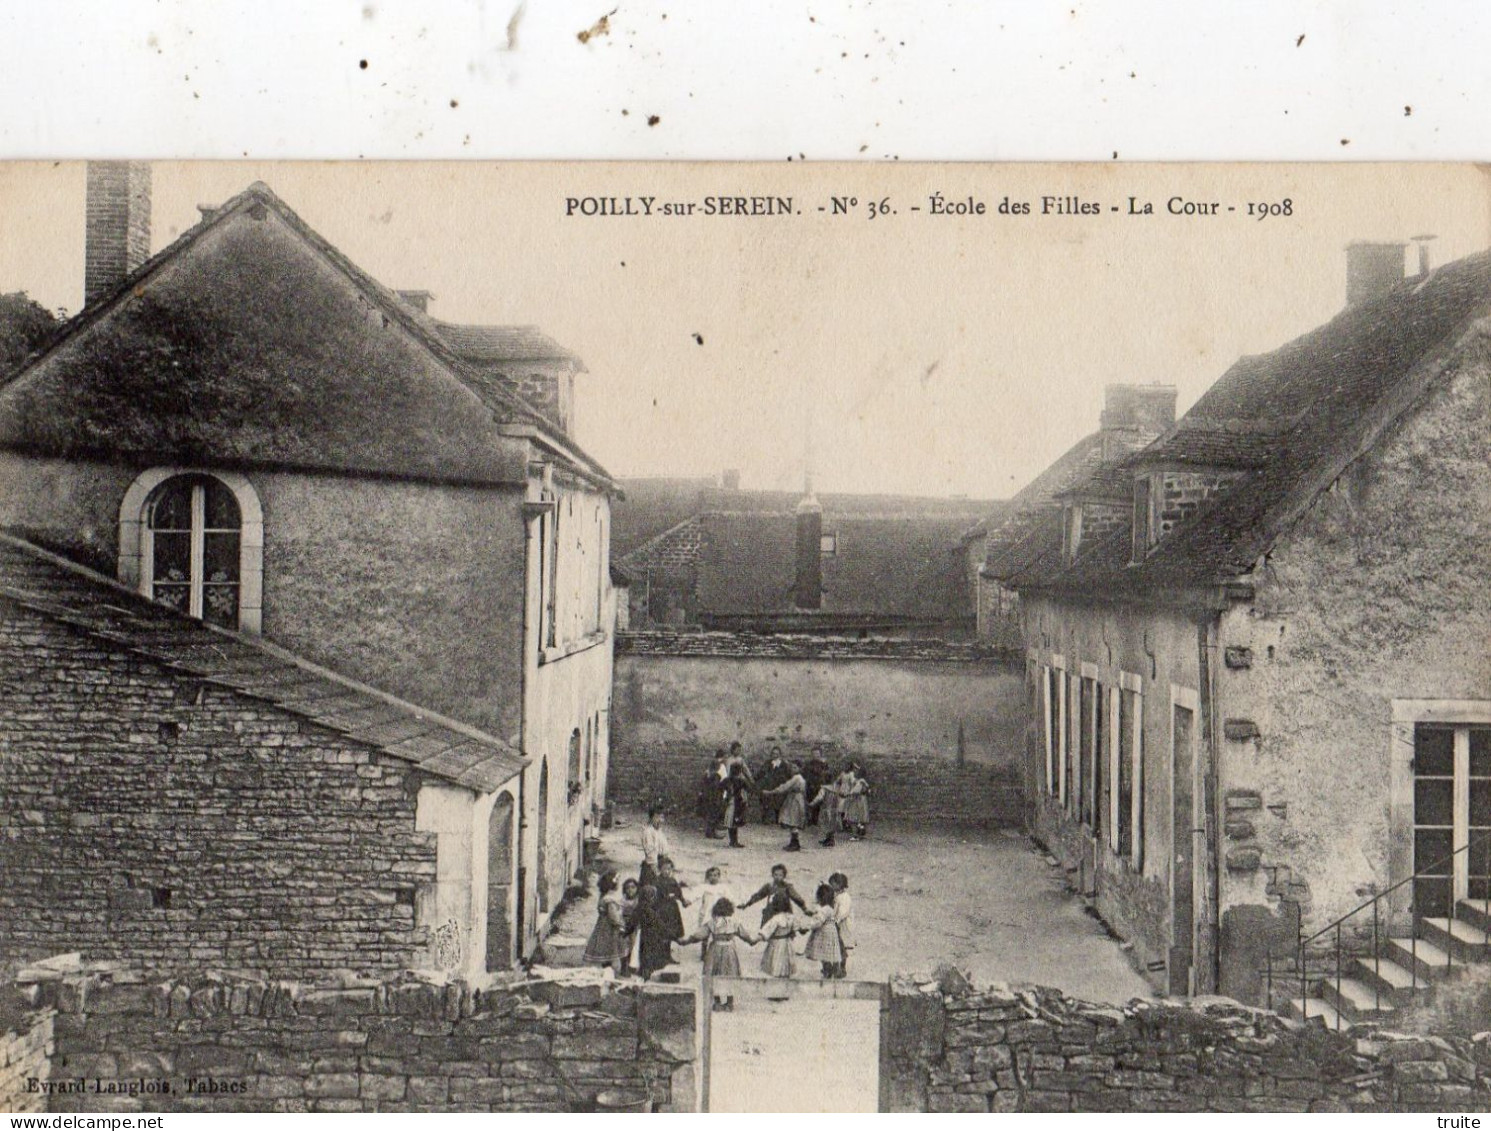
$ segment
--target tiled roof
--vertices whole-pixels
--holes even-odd
[[[1481,253],[1446,265],[1424,278],[1410,279],[1379,299],[1349,308],[1326,324],[1267,355],[1245,357],[1227,371],[1167,435],[1126,463],[1138,467],[1153,461],[1184,462],[1245,470],[1241,478],[1163,538],[1141,563],[1131,564],[1131,533],[1124,529],[1103,537],[1064,569],[1060,560],[1061,523],[1047,526],[1016,554],[1006,554],[991,572],[1017,587],[1052,588],[1081,593],[1151,596],[1206,586],[1249,571],[1312,501],[1441,375],[1443,362],[1475,322],[1491,313],[1491,253]]]
[[[518,775],[528,760],[502,740],[313,665],[254,636],[220,630],[151,602],[122,585],[17,538],[0,533],[0,596],[47,618],[150,661],[268,702],[281,711],[329,728],[433,776],[482,793],[497,789]]]
[[[962,516],[880,517],[824,513],[823,532],[836,534],[837,553],[822,558],[823,614],[930,621],[966,618],[972,613],[956,539],[968,520]],[[791,513],[714,512],[699,516],[703,528],[698,560],[696,608],[699,614],[730,617],[794,613],[796,519]]]
[[[471,325],[456,324],[431,319],[435,330],[454,352],[465,360],[484,365],[506,362],[534,360],[561,360],[578,363],[579,357],[533,326]]]

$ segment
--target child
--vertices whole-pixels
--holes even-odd
[[[673,963],[671,944],[674,937],[663,899],[654,885],[642,885],[636,918],[639,940],[637,973],[645,981],[655,972]],[[678,912],[674,904],[674,916]]]
[[[856,763],[850,763],[847,773],[850,780],[849,788],[843,804],[843,823],[856,840],[867,837],[869,813],[869,797],[870,786],[863,774],[862,768]]]
[[[655,885],[659,898],[659,912],[668,926],[668,938],[670,942],[680,940],[685,933],[680,905],[685,908],[691,904],[682,891],[683,883],[676,877],[674,864],[671,858],[664,856],[658,859],[659,876]]]
[[[817,907],[806,922],[811,931],[804,954],[807,959],[820,961],[823,979],[836,978],[838,969],[843,960],[843,951],[834,912],[834,890],[829,884],[819,884],[816,893]]]
[[[810,804],[817,808],[820,818],[826,826],[827,832],[820,844],[825,847],[833,847],[835,843],[835,835],[839,828],[843,803],[843,797],[839,789],[839,782],[826,782],[820,788]]]
[[[801,896],[787,880],[787,867],[779,863],[772,867],[770,881],[753,894],[741,907],[748,907],[764,899],[768,901],[762,915],[762,925],[780,910],[788,909],[794,904],[804,912],[808,910]],[[784,906],[780,901],[783,897],[789,902]]]
[[[791,904],[787,901],[785,908],[773,915],[762,928],[762,936],[766,943],[761,963],[761,969],[768,977],[791,978],[798,972],[793,947],[793,939],[799,930],[797,918],[792,911]]]
[[[790,776],[779,787],[762,791],[763,796],[785,795],[778,814],[778,824],[788,829],[790,837],[789,842],[785,847],[785,851],[801,851],[800,832],[806,821],[806,782],[797,765],[789,763]]]
[[[720,898],[729,898],[729,893],[722,881],[722,869],[716,865],[706,869],[704,883],[699,890],[697,897],[698,910],[696,928],[702,927],[709,918],[714,905]]]
[[[634,879],[627,879],[622,886],[620,901],[624,923],[626,951],[620,973],[629,974],[635,962],[637,942],[637,912],[639,896],[639,883]]]
[[[746,924],[739,923],[734,919],[735,907],[729,899],[721,897],[713,906],[711,919],[684,939],[683,943],[700,942],[704,944],[702,971],[705,976],[740,977],[741,970],[736,944],[737,937],[753,945],[761,940],[761,936]],[[733,995],[715,998],[714,1008],[719,1009],[733,1009]]]
[[[847,974],[847,960],[849,952],[854,946],[852,909],[852,898],[849,892],[849,882],[845,873],[837,872],[830,876],[829,883],[835,892],[834,904],[835,918],[838,927],[843,956],[838,968],[837,977],[844,978]]]
[[[598,884],[600,897],[596,924],[588,940],[584,953],[584,962],[611,967],[616,974],[622,973],[630,949],[621,895],[617,891],[617,873],[613,870],[602,874]]]
[[[648,820],[641,833],[641,843],[643,858],[638,877],[639,884],[656,884],[658,873],[658,862],[660,858],[669,854],[670,846],[667,838],[662,829],[665,822],[665,816],[660,806],[652,806],[648,812]]]

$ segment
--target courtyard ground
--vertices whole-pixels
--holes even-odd
[[[724,840],[706,840],[693,824],[665,826],[686,895],[702,883],[705,867],[718,863],[732,897],[742,901],[768,880],[771,864],[786,863],[790,880],[810,903],[817,883],[839,870],[850,878],[858,943],[850,958],[849,977],[881,981],[897,973],[927,973],[946,962],[969,972],[978,983],[997,981],[1034,983],[1058,988],[1070,995],[1093,1001],[1119,1003],[1154,994],[1116,942],[1066,887],[1064,875],[1025,834],[1012,830],[942,829],[925,825],[882,824],[872,827],[870,839],[855,842],[841,836],[836,848],[820,848],[814,829],[805,830],[802,853],[782,852],[787,837],[778,828],[752,824],[742,830],[743,849],[730,849]],[[603,834],[602,851],[623,877],[635,875],[641,859],[640,837],[645,815],[630,811],[619,814],[617,826]],[[564,910],[555,934],[584,939],[595,922],[594,892]],[[682,948],[681,968],[686,977],[698,972],[700,947]],[[742,970],[755,973],[759,948],[743,948]],[[759,904],[744,913],[752,927],[759,924]],[[695,925],[695,906],[684,909],[686,927]]]

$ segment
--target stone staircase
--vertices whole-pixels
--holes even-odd
[[[1491,900],[1457,900],[1454,917],[1423,918],[1417,938],[1395,937],[1384,940],[1378,956],[1345,958],[1339,982],[1333,977],[1313,979],[1309,998],[1292,997],[1284,1012],[1288,1017],[1321,1024],[1328,1029],[1345,1031],[1362,1022],[1390,1023],[1394,1014],[1405,1007],[1431,1000],[1435,986],[1476,964],[1491,961]]]

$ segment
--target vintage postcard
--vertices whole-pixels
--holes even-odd
[[[12,1112],[1295,1112],[1484,1110],[1491,1085],[1491,174],[1471,165],[200,164],[112,162],[0,165],[0,1109]]]

